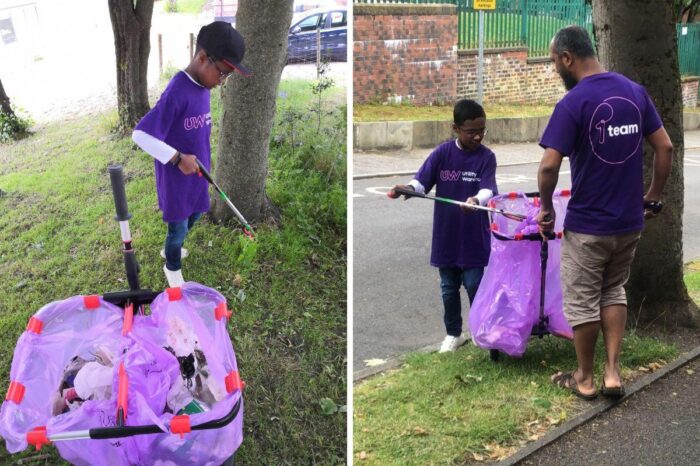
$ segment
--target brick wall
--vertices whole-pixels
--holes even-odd
[[[682,95],[683,103],[684,107],[697,107],[698,103],[699,87],[700,77],[694,76],[692,77],[682,78]]]
[[[378,102],[402,102],[409,101],[419,105],[438,103],[451,103],[454,99],[457,86],[457,47],[456,40],[457,22],[456,7],[452,5],[367,5],[355,4],[353,14],[354,53],[353,70],[354,100],[359,103]]]
[[[565,89],[549,58],[543,59],[528,59],[528,51],[525,47],[505,49],[484,49],[484,101],[495,103],[505,102],[510,103],[555,103],[564,95]],[[458,62],[459,66],[457,96],[467,98],[477,98],[477,66],[478,54],[476,50],[458,51]]]

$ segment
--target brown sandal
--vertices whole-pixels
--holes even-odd
[[[552,382],[561,388],[569,390],[575,395],[580,398],[587,401],[591,401],[597,398],[598,394],[597,391],[591,394],[585,394],[581,392],[578,388],[577,383],[574,377],[574,372],[568,372],[564,373],[560,372],[553,376]]]

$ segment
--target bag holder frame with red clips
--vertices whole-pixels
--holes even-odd
[[[125,324],[124,333],[128,332],[133,318],[133,309],[137,308],[143,314],[143,306],[151,303],[160,293],[140,288],[138,275],[140,270],[132,244],[128,221],[131,217],[127,205],[122,165],[109,165],[109,171],[116,212],[115,220],[119,222],[123,246],[123,253],[129,290],[104,293],[102,296],[103,300],[125,309]],[[105,427],[47,435],[46,427],[38,427],[27,433],[28,444],[35,446],[38,450],[44,445],[58,441],[89,439],[113,439],[148,434],[169,433],[157,425],[125,426],[127,398],[126,393],[128,382],[123,366],[120,366],[119,383],[119,392],[117,398],[117,418],[115,427]],[[240,410],[242,396],[226,415],[220,418],[196,425],[190,425],[189,415],[174,416],[169,423],[170,433],[182,436],[192,431],[219,429],[231,423],[237,416]],[[226,379],[227,391],[242,390],[244,386],[237,372],[232,372]],[[223,464],[233,464],[233,456]]]
[[[562,233],[548,232],[545,239],[540,233],[524,234],[519,234],[514,237],[510,237],[502,234],[492,228],[491,232],[495,239],[503,241],[537,241],[541,242],[540,255],[541,274],[540,287],[539,314],[538,323],[533,326],[531,335],[536,336],[540,339],[551,333],[547,329],[549,322],[549,317],[544,314],[546,278],[546,273],[548,257],[548,240],[561,239]],[[496,349],[489,350],[491,360],[497,362],[500,357],[500,352]],[[539,192],[528,192],[523,194],[528,198],[539,199]],[[515,196],[518,193],[508,193]]]

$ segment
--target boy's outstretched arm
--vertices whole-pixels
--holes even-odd
[[[190,175],[198,172],[198,167],[196,163],[196,156],[189,154],[182,154],[174,148],[164,142],[141,130],[134,130],[132,134],[132,140],[144,151],[164,165],[170,163],[175,165],[186,175]]]

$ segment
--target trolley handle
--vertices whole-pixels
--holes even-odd
[[[109,439],[130,437],[136,435],[167,433],[157,425],[145,425],[141,426],[134,426],[112,427],[96,428],[80,431],[64,432],[48,436],[48,440],[52,442],[60,441],[86,439]],[[191,431],[216,429],[221,428],[231,423],[239,414],[242,397],[240,397],[229,412],[223,417],[197,425],[191,427]]]
[[[115,205],[116,213],[115,219],[120,222],[128,220],[132,217],[128,210],[125,189],[123,175],[123,170],[121,165],[110,165],[108,168],[110,177]]]

